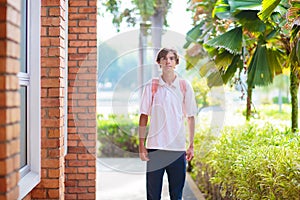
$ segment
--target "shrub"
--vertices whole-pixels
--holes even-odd
[[[282,97],[282,103],[285,104],[289,104],[290,102],[288,98],[289,97]],[[273,97],[272,100],[274,104],[278,104],[279,103],[279,99],[276,95],[276,97]]]
[[[204,154],[196,156],[193,162],[194,166],[194,173],[193,177],[197,179],[199,175],[203,177],[203,175],[209,176],[207,183],[202,189],[210,189],[206,192],[211,198],[222,199],[299,199],[300,189],[300,164],[299,135],[288,130],[281,131],[266,123],[262,128],[255,125],[247,125],[239,127],[228,127],[224,129],[220,138],[215,138],[212,140],[206,140],[207,144],[204,146],[208,147]],[[204,149],[201,141],[197,139],[195,144],[195,148]],[[203,133],[195,136],[200,137],[200,140],[204,138]]]
[[[98,125],[97,129],[99,146],[98,156],[105,157],[134,157],[138,156],[138,122],[136,116],[130,118],[130,117],[119,116],[115,115],[110,115],[107,120],[102,116],[98,114]]]

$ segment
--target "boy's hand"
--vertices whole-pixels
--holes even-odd
[[[144,147],[146,146],[141,145],[143,146],[139,146],[139,156],[142,161],[149,161],[148,152],[146,148]]]
[[[191,161],[193,159],[194,155],[194,150],[193,146],[191,146],[187,149],[186,154],[186,159],[187,161]]]

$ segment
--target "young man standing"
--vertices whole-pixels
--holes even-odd
[[[141,102],[140,110],[139,133],[139,151],[140,159],[147,162],[146,182],[147,190],[147,200],[160,200],[163,181],[163,176],[166,171],[169,184],[169,192],[171,200],[178,200],[182,199],[182,193],[185,181],[186,169],[186,161],[192,160],[194,153],[193,140],[194,142],[195,116],[197,112],[197,108],[193,88],[184,80],[179,78],[175,71],[176,64],[179,64],[179,58],[177,52],[173,49],[162,48],[158,53],[156,61],[160,66],[162,73],[158,79],[154,79],[145,86]],[[189,143],[186,148],[186,139],[184,122],[186,116],[189,133]],[[146,134],[146,128],[148,120],[148,116],[151,116],[149,130]]]

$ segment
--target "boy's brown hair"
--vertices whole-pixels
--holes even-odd
[[[160,59],[163,58],[165,58],[168,53],[170,52],[174,54],[175,55],[176,63],[177,64],[179,64],[179,58],[176,50],[175,49],[167,48],[162,48],[158,53],[156,58],[156,62],[159,63],[160,63]]]

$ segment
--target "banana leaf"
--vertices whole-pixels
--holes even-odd
[[[237,27],[235,28],[230,30],[230,31],[223,33],[223,34],[209,40],[205,43],[207,45],[216,48],[222,48],[226,50],[232,54],[240,54],[242,49],[242,29],[241,27]]]

